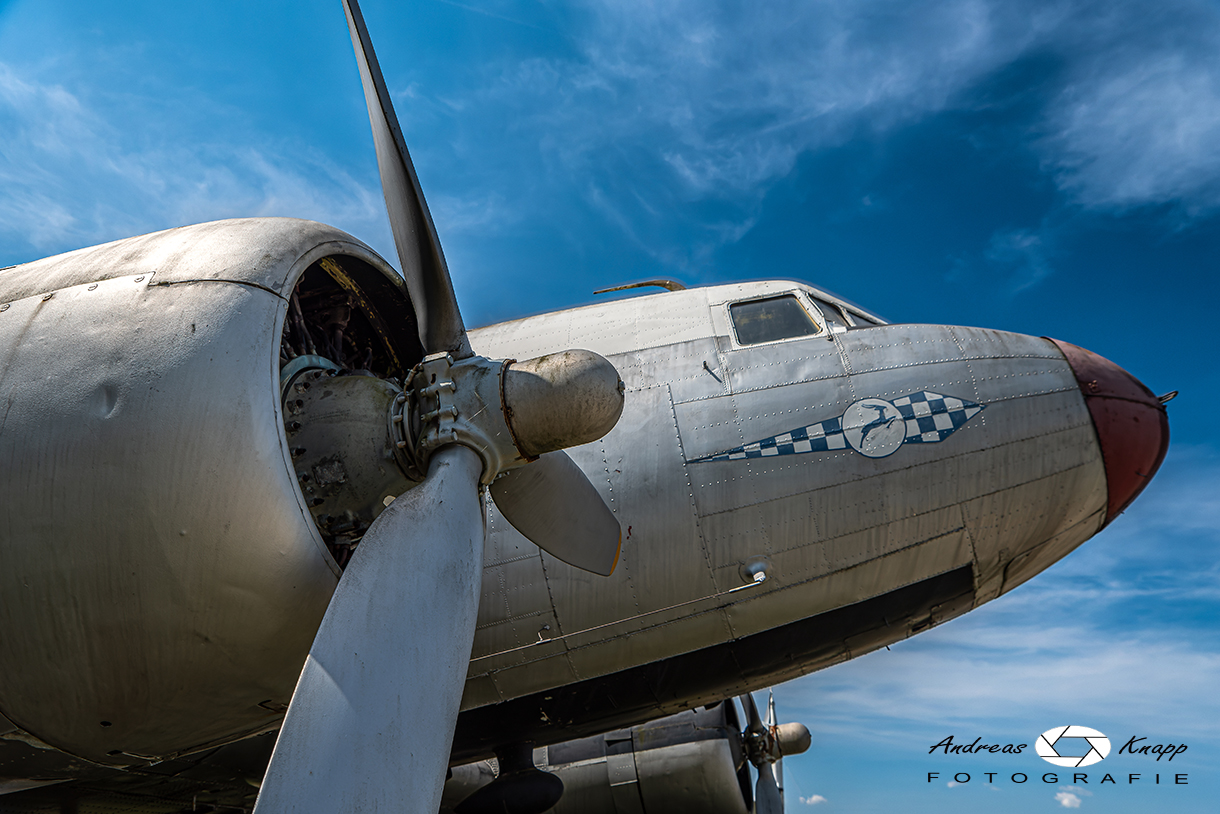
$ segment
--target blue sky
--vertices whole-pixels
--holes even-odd
[[[596,288],[653,276],[674,276],[690,285],[773,277],[796,277],[828,288],[895,320],[972,324],[1056,337],[1088,347],[1127,367],[1155,391],[1182,390],[1170,409],[1174,445],[1158,479],[1122,519],[1050,571],[979,611],[893,648],[783,686],[776,692],[782,715],[806,721],[816,734],[810,753],[787,761],[788,811],[1149,810],[1202,811],[1220,795],[1220,565],[1220,454],[1213,408],[1220,396],[1214,334],[1220,227],[1220,6],[1190,0],[1002,3],[983,0],[822,2],[366,0],[364,9],[454,276],[463,313],[471,326],[587,302]],[[171,226],[232,216],[293,215],[334,223],[393,257],[358,78],[338,0],[87,3],[64,0],[0,0],[0,266]],[[1070,723],[1190,745],[1172,766],[1191,775],[1187,787],[1065,788],[1072,784],[946,784],[965,764],[926,755],[946,734],[1029,743],[1044,729]],[[1033,758],[975,764],[1039,775],[1046,765]],[[1115,756],[1099,766],[1125,773],[1143,764]]]

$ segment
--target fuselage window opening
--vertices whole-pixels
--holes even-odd
[[[840,329],[846,330],[852,323],[848,322],[843,310],[835,304],[816,297],[811,297],[816,305],[822,313],[828,327],[833,331]]]
[[[808,311],[793,294],[729,304],[730,316],[740,345],[751,345],[807,336],[814,336],[822,333],[822,327],[815,322]]]
[[[844,311],[855,327],[871,327],[878,324],[876,321],[857,312],[845,308]]]

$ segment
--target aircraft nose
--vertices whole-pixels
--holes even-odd
[[[1130,504],[1156,473],[1166,453],[1169,440],[1169,428],[1165,407],[1149,389],[1124,369],[1099,355],[1077,346],[1047,337],[1060,349],[1074,373],[1095,427],[1106,472],[1108,496],[1107,524]]]

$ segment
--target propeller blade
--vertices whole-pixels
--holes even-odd
[[[393,501],[366,532],[336,589],[301,674],[263,782],[255,810],[259,814],[374,811],[434,814],[438,809],[473,640],[482,572],[485,517],[478,486],[483,463],[471,449],[451,444],[434,452],[425,481]]]
[[[504,474],[491,485],[490,491],[497,507],[511,525],[539,547],[568,564],[604,576],[612,574],[618,560],[622,537],[620,525],[594,486],[565,451],[545,453],[532,463]]]
[[[426,353],[450,352],[456,360],[466,358],[472,354],[438,237],[409,154],[366,27],[356,0],[343,0],[365,94],[387,210],[400,264],[417,317],[419,336]]]
[[[761,720],[757,706],[751,692],[741,696],[743,707],[745,708],[747,716],[747,725],[746,732],[755,735],[762,735],[766,733],[767,729]]]
[[[764,760],[757,768],[758,776],[755,788],[755,814],[783,814],[784,808],[782,794],[776,780],[771,761]]]

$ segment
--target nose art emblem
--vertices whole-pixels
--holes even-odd
[[[854,402],[841,415],[715,454],[693,459],[690,463],[749,459],[851,448],[862,455],[875,458],[891,455],[904,444],[941,442],[982,410],[984,406],[967,400],[926,391],[922,391],[889,401],[876,398],[866,398]]]

